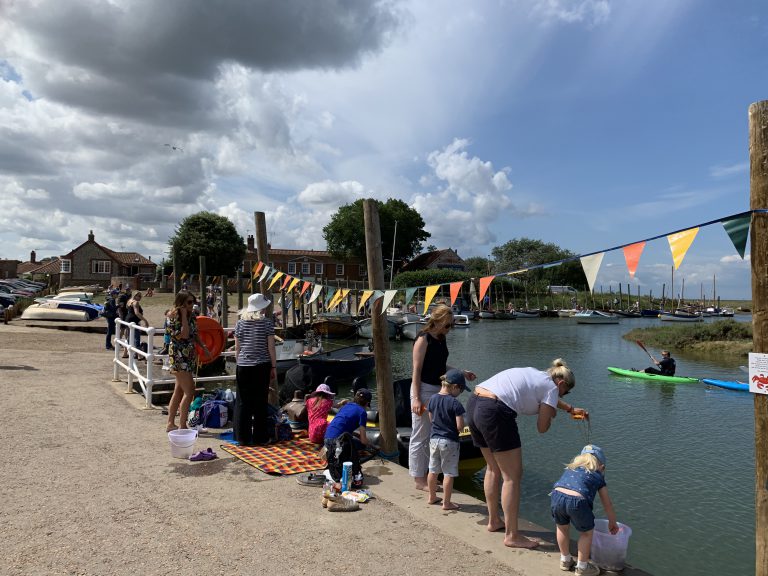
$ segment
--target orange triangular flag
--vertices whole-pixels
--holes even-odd
[[[458,282],[451,283],[449,287],[450,291],[450,300],[452,306],[454,304],[460,292],[461,288],[463,284],[463,280]]]
[[[425,296],[424,309],[423,314],[427,314],[428,309],[429,305],[440,287],[440,285],[427,286],[425,292]]]
[[[252,270],[252,276],[255,276],[259,274],[264,265],[263,262],[259,261],[258,264],[254,265],[253,269]]]
[[[480,278],[479,283],[480,289],[479,300],[482,301],[489,286],[492,281],[496,276],[488,276],[486,277]]]
[[[625,259],[630,276],[633,278],[639,263],[640,257],[644,249],[646,243],[643,241],[624,247],[623,251]]]
[[[697,227],[673,234],[667,236],[673,259],[675,269],[678,269],[697,234],[699,228]]]
[[[287,275],[286,276],[280,289],[281,291],[286,289],[286,287],[293,277]]]
[[[305,281],[302,287],[300,294],[302,297],[311,284],[310,282]]]

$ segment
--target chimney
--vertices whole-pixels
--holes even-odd
[[[252,235],[248,235],[247,240],[247,249],[250,251],[255,251],[255,243],[254,236]]]
[[[89,241],[93,242],[95,237],[92,230],[90,230],[88,236],[88,241]]]
[[[30,254],[30,262],[32,263],[36,263],[36,253],[33,249]]]

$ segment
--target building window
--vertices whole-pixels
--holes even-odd
[[[365,278],[367,274],[366,271],[365,265],[361,264],[359,266],[359,277],[361,278]]]
[[[111,274],[111,261],[107,260],[96,260],[92,262],[92,274]]]
[[[323,273],[323,264],[321,263],[315,263],[315,275],[322,275]]]
[[[336,264],[336,275],[339,276],[343,276],[344,274],[344,265],[342,264]]]
[[[71,260],[67,259],[62,259],[61,262],[61,267],[60,272],[63,273],[71,273]]]
[[[296,263],[294,262],[289,262],[288,264],[288,268],[287,273],[293,275],[297,274],[296,273]]]
[[[309,275],[310,273],[310,264],[306,262],[304,262],[303,264],[302,262],[301,273],[304,275]]]

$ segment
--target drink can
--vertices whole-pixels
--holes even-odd
[[[352,473],[352,462],[346,461],[348,462],[343,462],[341,484],[342,492],[349,490],[351,481]]]

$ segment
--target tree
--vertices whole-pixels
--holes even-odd
[[[493,272],[494,274],[495,264],[486,257],[474,256],[473,257],[465,258],[464,263],[467,271],[472,277],[477,278],[484,277],[489,275],[489,267],[491,275]]]
[[[574,253],[561,248],[554,244],[528,238],[512,239],[501,246],[492,248],[492,254],[495,260],[494,273],[507,272],[524,269],[537,265],[555,262],[573,257]],[[536,284],[544,288],[544,285],[570,285],[576,288],[583,288],[586,283],[586,278],[579,262],[575,260],[550,268],[542,268],[530,271],[520,278],[523,282]]]
[[[419,213],[400,200],[390,198],[386,202],[376,201],[379,215],[382,246],[382,257],[386,262],[392,258],[392,242],[395,235],[395,222],[397,222],[397,228],[395,252],[395,263],[402,263],[419,253],[422,242],[429,238],[430,234],[424,230],[425,224]],[[323,229],[323,235],[327,243],[327,250],[337,258],[357,257],[365,261],[366,255],[363,207],[363,200],[359,199],[352,204],[342,205]]]
[[[233,276],[242,264],[245,253],[244,239],[237,233],[235,227],[229,219],[210,212],[200,212],[184,219],[169,240],[171,251],[176,257],[179,270],[184,272],[193,273],[199,269],[199,256],[205,256],[207,274],[215,276],[224,275]]]

